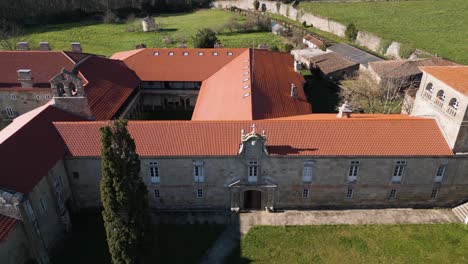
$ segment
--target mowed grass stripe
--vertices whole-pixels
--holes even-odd
[[[357,226],[340,225],[336,226],[291,226],[283,227],[261,226],[252,228],[241,243],[241,257],[245,260],[249,260],[253,263],[393,263],[468,263],[468,227],[460,224],[435,224],[431,225],[379,225]],[[232,260],[238,258],[232,256]]]

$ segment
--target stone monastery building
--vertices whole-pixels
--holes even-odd
[[[115,53],[111,59],[80,52],[30,51],[0,51],[0,108],[3,119],[13,119],[12,123],[0,132],[0,259],[12,263],[20,263],[27,259],[34,259],[41,263],[49,263],[48,254],[58,245],[71,227],[70,213],[82,209],[100,209],[100,141],[99,128],[116,118],[129,118],[128,128],[135,141],[141,160],[141,176],[148,187],[151,207],[155,213],[163,211],[221,211],[336,208],[435,207],[453,207],[468,199],[468,114],[468,66],[424,67],[422,80],[411,115],[355,114],[343,105],[339,114],[313,114],[303,89],[304,80],[298,72],[300,68],[289,54],[253,49],[144,49]],[[150,121],[132,120],[148,112],[162,112],[171,110],[193,111],[192,120],[164,121]]]

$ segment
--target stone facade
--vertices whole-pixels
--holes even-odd
[[[9,233],[5,239],[0,242],[0,259],[3,264],[23,264],[32,259],[32,252],[29,250],[31,249],[22,225],[17,224]]]
[[[52,99],[52,91],[48,88],[24,88],[24,90],[21,90],[22,88],[12,90],[8,89],[0,89],[0,119],[10,120],[16,117],[32,110],[45,104]]]
[[[417,93],[411,115],[427,117],[436,119],[449,145],[456,152],[464,153],[468,152],[468,128],[467,124],[468,120],[467,112],[468,98],[463,94],[423,71],[420,87]],[[457,100],[457,106],[452,105]]]

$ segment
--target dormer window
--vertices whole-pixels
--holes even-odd
[[[233,52],[227,52],[227,56],[233,56]]]
[[[183,56],[188,56],[189,54],[189,52],[183,52]]]
[[[243,87],[244,90],[249,88],[249,85],[246,85],[244,86]]]
[[[218,52],[213,52],[212,55],[214,56],[218,56]]]
[[[198,52],[198,56],[203,56],[205,54],[202,52]]]
[[[159,56],[160,55],[159,52],[154,52],[153,55],[155,56]]]
[[[246,78],[242,80],[244,81],[242,82],[246,82],[250,79]]]
[[[169,56],[173,56],[174,54],[174,52],[169,52],[168,54]]]

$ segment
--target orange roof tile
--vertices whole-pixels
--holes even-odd
[[[0,241],[4,240],[8,235],[10,231],[14,228],[19,221],[18,220],[4,215],[0,215]]]
[[[425,72],[433,76],[444,83],[458,91],[468,96],[468,66],[430,66],[428,67],[421,67],[420,69]]]
[[[122,61],[103,58],[95,56],[90,56],[77,65],[77,69],[84,79],[86,84],[84,86],[90,108],[93,115],[98,120],[111,120],[129,98],[138,86],[139,82],[138,78]]]
[[[260,50],[247,50],[230,62],[202,83],[195,108],[193,113],[192,120],[254,120],[311,113],[311,109],[302,87],[304,80],[302,76],[294,71],[293,65],[294,61],[290,54]],[[291,84],[297,85],[298,98],[291,98]]]
[[[114,54],[111,58],[119,59],[123,61],[129,68],[133,70],[142,81],[203,81],[209,77],[227,63],[231,61],[247,49],[230,48],[208,49],[167,48],[146,48],[132,51],[123,52]],[[199,55],[201,52],[202,56]]]
[[[255,122],[259,131],[265,130],[268,142],[268,148],[271,155],[293,156],[297,155],[304,156],[449,156],[453,154],[434,120],[421,118],[359,119],[330,117],[329,119],[296,121],[292,120],[261,120]],[[138,153],[142,156],[236,156],[240,141],[240,132],[242,128],[250,132],[251,121],[129,121],[128,128],[136,143]],[[107,122],[55,122],[54,124],[67,146],[72,157],[100,157],[100,139],[99,128]]]

